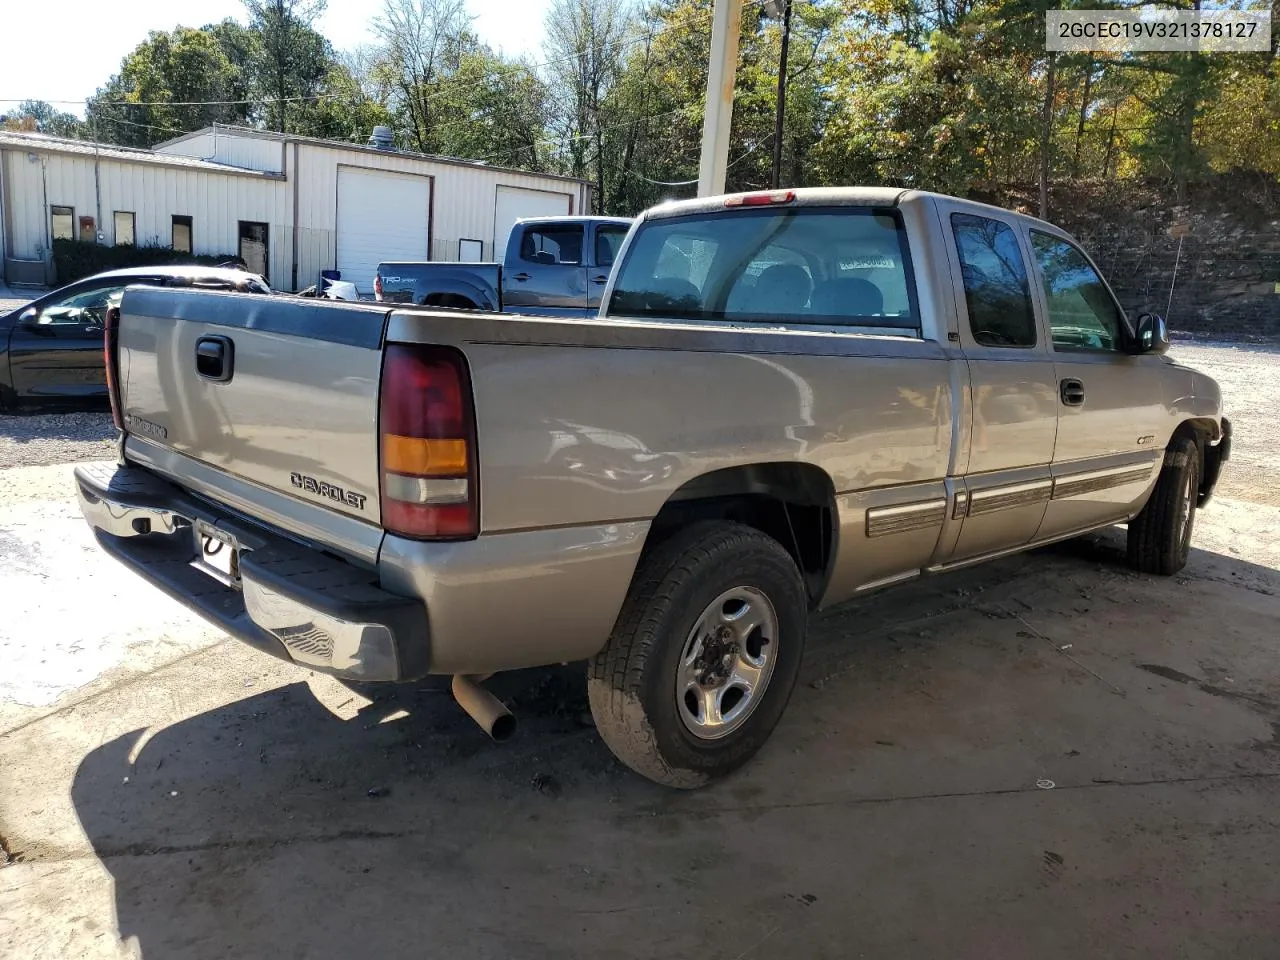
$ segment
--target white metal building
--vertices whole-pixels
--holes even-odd
[[[573,214],[589,210],[590,186],[583,181],[498,168],[476,163],[236,127],[215,126],[168,141],[151,152],[0,130],[0,241],[8,283],[51,281],[50,246],[55,237],[77,237],[106,244],[126,243],[171,245],[198,254],[237,254],[278,289],[296,290],[317,282],[321,271],[336,269],[368,296],[377,262],[384,260],[500,259],[511,226],[518,217]]]

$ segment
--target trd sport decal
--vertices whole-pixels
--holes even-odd
[[[346,490],[341,487],[294,471],[291,475],[292,485],[307,492],[321,496],[362,510],[367,500],[367,495],[353,491]]]

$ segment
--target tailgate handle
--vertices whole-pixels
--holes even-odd
[[[197,373],[203,378],[216,382],[226,382],[231,379],[233,372],[234,345],[229,338],[221,336],[204,336],[197,340],[195,349]]]

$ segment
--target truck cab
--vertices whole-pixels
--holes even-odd
[[[379,301],[440,307],[519,313],[527,315],[584,316],[597,314],[614,260],[633,221],[623,218],[570,216],[517,220],[510,233],[502,263],[422,262],[385,262],[378,265],[374,294]]]

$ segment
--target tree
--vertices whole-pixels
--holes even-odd
[[[462,55],[450,77],[438,85],[435,106],[434,140],[443,153],[454,156],[495,161],[503,165],[541,169],[548,158],[545,140],[548,105],[548,89],[527,63],[506,61],[485,47]]]
[[[14,111],[0,117],[0,128],[9,130],[38,132],[50,135],[75,139],[83,135],[83,123],[75,115],[58,110],[45,101],[28,100],[22,102]]]
[[[470,29],[471,17],[467,14],[465,0],[385,0],[383,14],[374,21],[373,27],[383,46],[382,56],[396,89],[391,103],[401,116],[401,127],[410,144],[419,152],[439,152],[439,144],[434,135],[440,82],[457,72],[463,54],[478,49],[479,42]]]
[[[288,119],[291,101],[299,102],[314,98],[328,75],[333,59],[332,49],[328,41],[313,29],[313,23],[325,10],[327,0],[243,0],[249,19],[249,29],[255,36],[252,59],[255,87],[267,96],[270,121],[278,132],[290,132]]]
[[[556,97],[552,124],[553,134],[563,143],[569,172],[578,177],[591,176],[596,185],[597,208],[606,198],[606,166],[603,134],[612,121],[605,106],[623,71],[624,53],[622,49],[632,31],[632,23],[622,0],[553,0],[545,19],[548,71]]]
[[[171,32],[154,31],[123,60],[119,71],[88,101],[86,127],[94,139],[144,148],[181,133],[215,123],[245,123],[250,116],[250,105],[234,102],[246,99],[246,85],[242,69],[232,63],[219,39],[209,31],[180,27]]]
[[[318,96],[313,100],[294,104],[289,114],[291,132],[307,136],[364,143],[375,126],[390,125],[393,121],[393,114],[387,105],[385,96],[379,96],[375,88],[372,94],[366,89],[361,78],[342,62],[334,62],[316,89]]]

